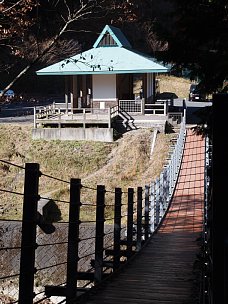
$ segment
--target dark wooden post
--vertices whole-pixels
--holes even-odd
[[[136,251],[140,251],[141,250],[142,238],[142,187],[138,187],[137,192],[137,236],[136,247]]]
[[[227,124],[228,102],[228,94],[215,94],[213,97],[213,123],[212,142],[213,146],[212,165],[212,240],[212,291],[213,295],[212,304],[222,303],[223,304],[228,303],[228,225],[227,212],[228,208],[227,197],[228,173],[228,160],[227,137]]]
[[[134,190],[133,188],[129,188],[128,191],[128,207],[127,224],[127,250],[126,254],[128,259],[131,257],[132,253],[133,234],[133,208]]]
[[[96,230],[95,251],[95,272],[94,276],[95,284],[100,282],[102,280],[103,272],[103,260],[104,240],[104,220],[105,200],[105,186],[101,185],[97,185],[97,196],[96,217]]]
[[[37,204],[38,200],[38,194],[39,178],[40,174],[39,169],[39,164],[35,163],[27,163],[25,166],[24,194],[23,207],[22,232],[21,251],[20,265],[19,288],[19,304],[32,304],[34,296],[34,284],[35,262],[36,235]]]
[[[114,220],[114,249],[113,268],[114,270],[118,269],[120,265],[120,248],[121,230],[121,214],[122,192],[121,188],[116,188],[115,191],[115,201]]]
[[[145,186],[145,221],[144,225],[145,229],[145,239],[146,241],[149,237],[149,186]]]
[[[78,243],[79,239],[80,211],[81,201],[80,203],[81,179],[71,179],[70,184],[70,197],[69,216],[68,239],[67,263],[67,271],[66,294],[66,304],[72,303],[72,300],[76,298],[77,294],[78,264]]]

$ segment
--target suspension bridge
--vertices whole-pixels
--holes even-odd
[[[179,175],[175,191],[168,211],[156,234],[150,239],[143,249],[112,281],[105,284],[101,290],[90,297],[89,304],[104,303],[114,304],[121,303],[155,303],[159,304],[164,303],[198,303],[200,291],[199,288],[199,278],[195,275],[196,271],[197,255],[200,251],[198,239],[202,237],[203,227],[204,195],[204,172],[205,144],[203,138],[194,134],[191,130],[187,130],[185,147]]]
[[[14,234],[14,240],[1,246],[2,258],[2,266],[4,260],[15,267],[2,267],[3,274],[0,278],[3,288],[0,298],[3,304],[14,303],[24,304],[39,303],[110,303],[153,303],[157,304],[174,303],[198,303],[200,294],[205,291],[205,286],[201,283],[202,271],[198,269],[200,246],[203,242],[205,229],[204,217],[205,173],[205,139],[187,128],[183,118],[179,135],[168,164],[158,178],[145,188],[129,189],[125,192],[118,188],[112,191],[99,184],[95,190],[82,184],[80,179],[73,179],[69,182],[42,173],[39,168],[39,164],[28,164],[24,167],[16,166],[25,171],[24,193],[20,193],[1,189],[1,192],[23,197],[23,218],[10,224],[9,221],[2,221],[1,228],[3,235],[12,230]],[[55,223],[45,223],[42,212],[38,212],[39,201],[44,198],[39,195],[39,182],[42,177],[54,179],[69,186],[69,202],[55,199],[55,203],[69,206],[68,221]],[[95,207],[94,220],[87,221],[80,216],[87,207]],[[96,203],[83,202],[83,194],[86,190],[96,194]],[[6,161],[0,160],[6,165],[13,165]],[[112,209],[113,217],[106,211]]]

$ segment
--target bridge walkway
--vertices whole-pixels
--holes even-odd
[[[197,299],[199,292],[199,279],[196,274],[197,256],[200,250],[199,241],[202,232],[203,224],[204,179],[204,141],[201,136],[197,136],[188,128],[187,133],[185,146],[182,163],[178,180],[174,195],[168,212],[160,228],[144,248],[121,272],[94,294],[87,300],[86,304],[129,304],[193,304],[197,303]]]

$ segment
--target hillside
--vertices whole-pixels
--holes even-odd
[[[150,153],[152,137],[152,132],[148,129],[141,129],[127,133],[120,139],[113,143],[84,142],[70,141],[35,141],[31,139],[31,125],[2,124],[0,127],[0,158],[23,167],[26,162],[39,162],[41,172],[68,182],[73,177],[82,179],[82,184],[88,187],[96,188],[97,183],[105,185],[107,190],[114,190],[115,187],[120,187],[125,191],[130,187],[143,186],[153,180],[160,174],[166,159],[170,144],[171,134],[158,134],[155,149],[152,157],[150,160]],[[0,188],[22,193],[23,189],[24,170],[7,164],[0,163]],[[68,184],[42,176],[41,175],[39,189],[41,195],[54,197],[54,199],[69,200]],[[22,207],[22,196],[0,192],[1,198],[1,205],[0,214],[1,218],[20,218]],[[82,197],[94,204],[94,195],[87,194]],[[65,211],[61,212],[64,216]]]
[[[158,79],[159,81],[159,87],[160,93],[168,92],[176,94],[178,98],[188,98],[191,81],[188,79],[183,78],[174,76],[164,75],[159,75]]]

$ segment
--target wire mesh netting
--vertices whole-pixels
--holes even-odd
[[[21,242],[21,233],[22,221],[11,221],[1,220],[0,223],[0,270],[1,268],[0,275],[0,303],[16,303],[18,299],[19,283],[20,262]]]

